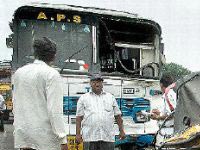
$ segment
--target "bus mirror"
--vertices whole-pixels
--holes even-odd
[[[164,43],[160,43],[160,51],[163,55],[164,51]]]
[[[13,48],[13,39],[10,35],[7,39],[6,37],[6,44],[8,48]]]
[[[14,28],[13,22],[9,22],[9,26],[12,32],[13,32],[13,26]]]

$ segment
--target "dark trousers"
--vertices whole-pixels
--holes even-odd
[[[20,150],[34,150],[36,149],[28,148],[20,148]]]
[[[83,142],[83,150],[114,150],[114,142],[108,142],[100,141],[96,141],[94,142]]]
[[[3,132],[4,130],[4,121],[3,112],[0,112],[0,132]]]

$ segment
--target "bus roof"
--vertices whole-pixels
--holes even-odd
[[[110,9],[97,8],[93,7],[85,7],[72,5],[62,4],[55,4],[43,3],[39,3],[35,2],[37,3],[32,3],[28,5],[25,6],[29,6],[45,8],[50,8],[64,10],[69,10],[74,11],[85,12],[97,14],[108,15],[123,17],[136,18],[138,18],[138,15],[136,14],[131,13],[123,11],[119,11]]]
[[[98,8],[92,7],[85,7],[72,5],[62,4],[57,4],[43,3],[39,3],[35,2],[19,7],[15,12],[15,14],[22,9],[31,7],[53,9],[68,11],[74,11],[87,13],[91,14],[95,14],[105,16],[112,16],[122,18],[131,18],[138,21],[139,22],[143,23],[148,24],[151,26],[152,26],[157,29],[158,32],[161,36],[161,29],[160,25],[156,22],[152,20],[140,17],[136,14],[124,11],[121,11],[109,9]]]

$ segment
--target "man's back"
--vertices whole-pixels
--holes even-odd
[[[61,80],[59,73],[55,70],[42,61],[35,60],[33,64],[30,64],[18,69],[14,75],[14,81],[13,79],[14,88],[13,92],[14,96],[13,104],[14,108],[14,115],[15,137],[15,146],[17,147],[26,143],[31,142],[32,138],[39,141],[35,143],[37,143],[41,141],[41,145],[45,145],[45,140],[49,144],[56,144],[54,146],[59,146],[58,141],[52,141],[52,139],[56,140],[56,136],[53,132],[52,125],[50,121],[51,117],[57,117],[59,122],[61,117],[57,115],[62,115],[62,90],[60,90]],[[50,96],[54,97],[54,95],[48,93],[53,93],[57,94],[56,100],[58,101],[57,106],[50,100]],[[56,116],[51,112],[53,109],[57,116]],[[58,87],[59,91],[54,92]],[[29,139],[23,140],[27,137],[31,138]],[[60,82],[52,82],[56,80]],[[56,83],[58,85],[52,85]],[[40,136],[37,136],[39,132]]]
[[[37,127],[37,123],[41,123],[45,120],[48,121],[47,111],[46,90],[47,85],[49,80],[51,80],[49,76],[56,76],[58,73],[53,69],[41,61],[36,61],[35,63],[27,65],[17,70],[14,76],[14,96],[15,94],[14,100],[14,104],[15,110],[14,108],[15,117],[18,117],[17,121],[21,124],[23,123],[20,120],[28,119],[32,125],[36,125]],[[42,117],[43,119],[39,118]]]

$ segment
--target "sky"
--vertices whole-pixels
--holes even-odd
[[[167,63],[173,62],[179,64],[188,69],[192,71],[200,71],[200,61],[198,61],[200,56],[200,48],[199,44],[200,40],[200,0],[136,0],[0,0],[0,60],[11,60],[12,50],[6,47],[6,38],[11,32],[9,28],[8,22],[12,20],[12,16],[17,7],[21,6],[28,3],[35,2],[41,2],[59,4],[65,4],[83,6],[88,6],[126,11],[138,14],[138,16],[151,19],[159,23],[162,29],[162,36],[164,45],[166,59]]]

